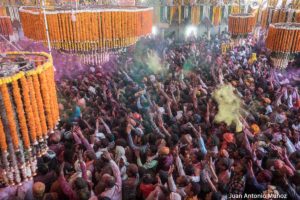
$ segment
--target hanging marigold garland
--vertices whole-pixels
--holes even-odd
[[[266,41],[266,47],[272,51],[276,52],[297,53],[300,52],[300,23],[277,23],[275,24],[271,24],[269,28],[269,30]]]
[[[0,77],[0,93],[2,104],[4,108],[1,112],[0,123],[0,149],[2,157],[1,161],[5,173],[1,174],[5,183],[9,185],[18,184],[35,174],[37,162],[35,157],[42,154],[47,151],[47,144],[42,140],[52,128],[53,129],[59,118],[57,98],[54,79],[54,73],[51,55],[43,53],[15,52],[9,52],[4,54],[10,59],[11,55],[14,59],[20,55],[24,56],[29,55],[27,59],[29,65],[33,68],[28,71],[22,72],[5,77]],[[32,65],[32,55],[39,57],[43,57],[44,61],[40,62],[34,67]],[[13,149],[8,149],[8,143],[13,146]],[[18,130],[22,134],[18,135]],[[48,105],[44,104],[48,101]],[[34,151],[30,150],[34,147]],[[46,116],[48,121],[46,123]],[[49,127],[46,126],[48,122]],[[39,142],[36,141],[38,137]],[[7,159],[8,155],[10,159]]]
[[[49,68],[46,73],[46,77],[48,85],[49,94],[50,100],[50,104],[52,116],[52,121],[54,122],[58,120],[57,108],[58,108],[55,102],[58,102],[54,100],[56,99],[56,95],[54,79],[52,72],[53,68]]]
[[[296,10],[298,11],[295,13],[295,22],[300,23],[300,10]]]
[[[239,5],[235,4],[234,3],[231,7],[231,14],[236,14],[241,13],[241,9]]]
[[[200,23],[200,6],[195,5],[197,6],[192,6],[191,9],[191,21],[193,25],[199,25]]]
[[[262,13],[261,14],[261,18],[260,23],[263,28],[266,28],[268,25],[268,19],[269,13],[269,9],[265,9],[261,11]]]
[[[253,31],[253,29],[255,25],[255,19],[254,15],[250,14],[233,14],[229,16],[228,27],[229,32],[233,35],[245,35]]]
[[[279,9],[275,9],[271,7],[269,7],[262,10],[260,10],[261,14],[259,19],[258,20],[263,28],[267,28],[269,24],[273,23],[277,23],[294,22],[300,22],[300,15],[299,17],[300,11],[294,8],[295,9],[285,9],[284,7]]]
[[[7,86],[6,84],[2,84],[0,88],[1,88],[1,94],[3,103],[5,108],[6,116],[8,123],[10,133],[13,145],[13,146],[16,151],[19,150],[19,141],[17,132],[16,125],[14,117],[14,113],[11,100],[10,99],[9,91]]]
[[[18,81],[16,80],[12,82],[13,89],[13,95],[16,107],[16,111],[18,116],[20,129],[22,134],[23,140],[23,144],[24,146],[27,150],[30,149],[30,142],[28,134],[28,130],[26,120],[24,111],[23,106],[23,104],[19,88]]]
[[[222,10],[221,6],[215,6],[217,7],[213,7],[213,14],[212,18],[213,17],[212,21],[214,26],[216,26],[220,25],[221,21]]]
[[[280,10],[273,10],[272,20],[271,23],[275,23],[279,21],[279,18]]]
[[[0,118],[0,148],[2,152],[6,152],[7,150],[6,136],[5,135],[4,128],[3,126],[1,116]]]
[[[0,34],[1,34],[7,37],[13,34],[13,28],[12,23],[10,19],[10,17],[6,16],[0,16]]]
[[[42,136],[42,130],[40,120],[38,108],[36,100],[35,89],[34,91],[32,76],[29,76],[27,79],[27,81],[30,93],[31,103],[33,118],[34,116],[33,122],[35,122],[35,134],[36,132],[35,139],[36,137],[41,138]],[[36,138],[35,141],[36,143]]]
[[[87,10],[84,12],[69,11],[55,12],[47,11],[48,29],[51,43],[54,48],[62,48],[69,51],[76,51],[80,52],[85,51],[91,51],[95,49],[118,48],[127,46],[136,41],[138,37],[145,36],[152,33],[152,20],[153,16],[152,12],[153,8],[132,8],[130,9],[113,9]],[[20,9],[20,17],[25,36],[34,40],[40,40],[46,42],[45,28],[39,29],[35,27],[44,27],[43,14],[40,10],[36,9],[23,8]],[[178,20],[181,21],[181,6],[175,6],[179,13]]]
[[[52,131],[54,127],[53,124],[52,115],[50,101],[50,97],[48,92],[50,92],[48,86],[47,87],[47,82],[46,78],[45,73],[41,73],[40,75],[39,73],[40,85],[41,91],[43,99],[44,111],[45,109],[46,116],[48,127],[48,129],[52,129]],[[44,132],[45,135],[48,132]]]
[[[22,93],[23,98],[24,102],[25,111],[27,116],[27,121],[29,128],[31,141],[33,145],[34,144],[36,143],[36,126],[32,109],[31,103],[31,99],[29,95],[29,90],[26,78],[24,76],[19,80],[21,81]]]
[[[38,76],[39,75],[35,74],[33,76],[33,84],[36,97],[38,109],[40,120],[41,125],[42,129],[42,133],[43,135],[47,133],[47,127],[45,114],[43,102],[42,97],[40,91],[40,85],[39,81]],[[40,138],[38,139],[41,139],[41,135]]]

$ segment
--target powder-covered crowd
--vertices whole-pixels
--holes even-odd
[[[97,199],[102,200],[200,200],[242,199],[283,199],[300,200],[300,118],[299,74],[284,74],[274,69],[260,42],[253,38],[247,39],[244,45],[236,47],[221,56],[221,42],[226,40],[226,32],[209,40],[204,37],[178,45],[171,39],[151,38],[140,41],[146,48],[139,48],[138,56],[132,51],[126,52],[102,67],[91,67],[78,72],[76,76],[62,78],[58,83],[61,117],[59,128],[49,138],[48,144],[50,151],[38,160],[38,169],[37,174],[27,187],[8,197],[1,191],[3,199],[19,199],[56,200],[60,199],[79,200]],[[231,84],[235,89],[236,94],[243,100],[243,106],[247,114],[241,117],[243,128],[242,132],[235,132],[235,125],[228,126],[224,123],[216,123],[214,119],[219,107],[211,95],[219,84]],[[154,49],[160,55],[162,68],[159,72],[153,73],[152,67],[145,61]],[[253,59],[253,52],[257,53],[257,59]]]

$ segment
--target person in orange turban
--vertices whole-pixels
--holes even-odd
[[[228,144],[231,143],[235,143],[235,138],[233,133],[224,133],[223,135],[223,139],[224,141],[222,143],[221,150],[226,149],[227,149]]]
[[[170,153],[170,149],[167,147],[161,147],[159,150],[159,154],[162,155],[168,155]]]
[[[234,134],[232,133],[226,133],[223,135],[223,139],[228,143],[234,143],[235,141]]]
[[[252,123],[251,128],[254,134],[258,134],[260,131],[260,129],[258,125],[257,124],[253,124]]]

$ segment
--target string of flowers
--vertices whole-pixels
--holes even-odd
[[[213,14],[212,18],[213,17],[212,21],[214,26],[218,26],[219,25],[221,21],[221,17],[222,11],[220,6],[216,6],[218,7],[213,7]]]
[[[39,74],[40,83],[41,91],[43,99],[44,109],[46,112],[46,116],[48,127],[48,129],[52,129],[54,128],[53,124],[51,108],[49,92],[49,89],[47,85],[47,81],[46,78],[45,73],[40,73],[42,74]],[[45,132],[44,133],[45,135]]]
[[[36,134],[38,138],[41,138],[42,136],[42,130],[40,120],[38,108],[36,100],[36,97],[34,88],[33,83],[32,76],[28,76],[27,79],[29,89],[30,93],[31,103],[32,107],[32,111],[34,118],[33,122],[34,120],[36,127]]]
[[[266,40],[266,47],[272,51],[275,52],[281,52],[296,53],[300,51],[300,27],[295,23],[282,23],[280,24],[272,24],[270,25],[268,34]]]
[[[0,148],[2,152],[6,152],[7,150],[6,136],[5,135],[4,128],[3,126],[1,116],[0,118]]]
[[[33,76],[33,84],[36,97],[36,98],[38,109],[42,131],[43,135],[47,133],[47,127],[45,114],[43,104],[43,100],[40,91],[40,85],[39,81],[38,76],[39,75],[35,74]],[[41,139],[41,135],[40,137],[37,139]]]
[[[4,106],[6,114],[7,122],[8,120],[8,125],[12,141],[14,149],[17,151],[19,150],[19,141],[16,127],[16,123],[14,117],[12,105],[12,102],[11,102],[8,88],[6,84],[2,84],[0,88],[1,90],[2,99]]]
[[[279,18],[280,10],[274,10],[274,12],[272,18],[272,22],[270,23],[274,23],[278,22]]]
[[[255,25],[255,19],[254,15],[250,14],[234,14],[236,15],[231,15],[229,16],[228,27],[229,32],[234,35],[244,35],[249,33],[252,32],[253,29]]]
[[[25,114],[23,108],[23,104],[20,92],[20,90],[17,79],[16,80],[12,82],[13,90],[12,88],[14,100],[15,101],[16,109],[19,121],[20,130],[22,134],[24,144],[23,142],[23,144],[26,150],[30,149],[30,140],[28,134],[28,130],[26,122]]]
[[[193,25],[198,25],[200,22],[200,7],[198,6],[192,6],[191,11],[191,16],[192,14],[191,19],[191,21]]]
[[[54,68],[52,68],[54,67],[50,68],[50,72],[51,76],[50,79],[52,82],[52,92],[54,99],[54,103],[55,117],[55,121],[58,121],[59,119],[59,107],[57,99],[58,99],[57,97],[57,93],[56,88],[54,76]]]
[[[49,68],[48,70],[47,68],[46,74],[46,78],[48,85],[49,94],[50,100],[51,114],[52,112],[51,118],[52,116],[52,121],[55,122],[57,120],[56,117],[55,105],[55,101],[53,101],[55,98],[53,92],[53,82],[51,80],[51,68]],[[55,125],[54,123],[53,125]]]
[[[31,103],[30,101],[29,90],[26,78],[24,77],[23,76],[20,80],[21,84],[22,92],[24,103],[25,111],[27,116],[27,120],[30,133],[31,142],[34,144],[36,143],[36,126],[32,109]]]
[[[36,156],[44,154],[48,148],[43,138],[47,136],[48,129],[47,126],[46,115],[49,121],[51,119],[52,127],[56,124],[59,118],[57,96],[55,86],[53,62],[51,56],[45,53],[15,52],[7,52],[5,55],[18,57],[20,55],[25,56],[29,55],[28,60],[31,64],[32,54],[39,58],[43,57],[43,61],[35,63],[35,68],[24,72],[22,71],[10,76],[4,77],[0,77],[0,93],[3,104],[2,116],[0,118],[0,147],[2,158],[2,167],[4,171],[2,179],[7,185],[19,184],[29,178],[36,173],[37,163]],[[48,100],[49,108],[44,104]],[[30,147],[35,148],[32,152]],[[39,138],[39,143],[36,142]]]
[[[13,28],[12,23],[10,19],[10,17],[6,16],[0,16],[0,34],[5,35],[3,36],[8,36],[13,34]]]
[[[152,8],[145,9],[137,9],[133,11],[129,10],[112,10],[93,12],[64,12],[66,11],[48,14],[47,14],[49,34],[51,43],[54,48],[62,48],[71,51],[89,51],[101,48],[117,48],[129,45],[136,40],[135,38],[150,34],[152,30]],[[34,40],[41,40],[46,42],[46,37],[43,20],[43,14],[39,9],[33,10],[22,8],[20,11],[20,17],[25,36]],[[175,6],[179,13],[178,19],[181,23],[181,6]],[[42,30],[35,28],[37,27],[42,27]],[[72,15],[74,15],[72,21]]]

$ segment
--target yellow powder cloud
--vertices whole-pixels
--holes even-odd
[[[242,110],[241,105],[241,101],[239,97],[235,94],[234,93],[234,87],[231,86],[233,85],[222,85],[217,88],[213,93],[213,97],[218,104],[218,112],[214,120],[219,123],[224,122],[229,126],[233,124],[236,126],[236,132],[238,132],[242,131],[242,124],[239,118],[240,118]]]

